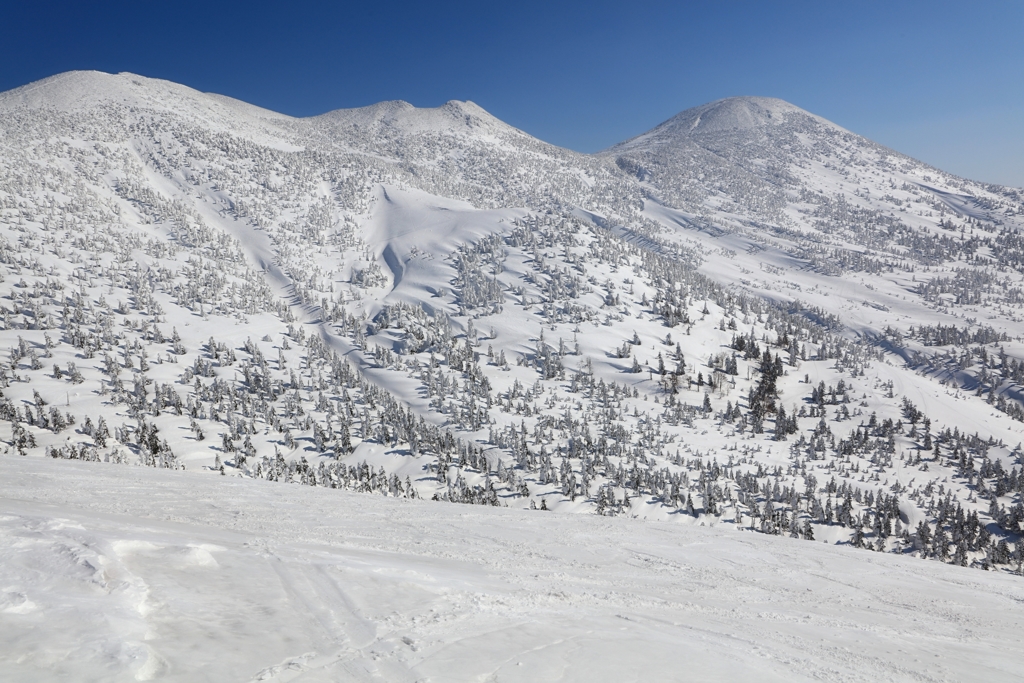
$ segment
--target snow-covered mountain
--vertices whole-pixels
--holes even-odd
[[[889,281],[924,268],[948,266],[950,271],[970,266],[978,255],[995,259],[980,264],[1017,271],[1021,266],[1016,228],[1020,225],[1022,191],[959,179],[883,147],[784,102],[766,98],[732,98],[684,112],[643,135],[609,149],[602,155],[636,176],[649,190],[646,211],[668,225],[691,229],[711,226],[714,239],[701,239],[711,249],[734,240],[740,249],[760,252],[760,286],[742,283],[766,296],[779,291],[835,311],[838,307],[805,290],[816,286],[850,299],[849,282],[870,274]],[[858,294],[870,303],[888,305],[904,301],[906,287],[861,290]],[[879,316],[844,317],[844,322],[880,332]],[[844,276],[838,292],[814,277],[800,277],[800,272]],[[956,285],[939,285],[949,291],[929,293],[927,303],[961,285],[974,290],[962,274]],[[921,312],[921,323],[938,323],[943,312]],[[785,278],[771,277],[772,266],[788,271]],[[1002,296],[998,287],[986,297],[991,303]],[[1011,291],[1016,284],[1012,277],[1006,284]],[[722,229],[733,234],[723,240]]]
[[[10,353],[0,367],[4,550],[0,557],[0,626],[12,648],[0,656],[4,679],[37,680],[70,671],[83,680],[195,678],[195,665],[271,680],[378,677],[394,680],[586,678],[624,661],[665,679],[677,668],[679,628],[698,610],[708,651],[685,650],[687,670],[736,677],[785,651],[772,676],[862,677],[1008,675],[1015,662],[967,645],[932,665],[970,621],[976,644],[1020,636],[993,612],[1017,599],[1009,580],[913,559],[1020,573],[1024,554],[1022,439],[1024,364],[1024,192],[954,177],[871,142],[779,99],[731,98],[684,112],[645,134],[590,156],[548,145],[464,101],[424,110],[396,101],[299,120],[175,84],[127,74],[72,72],[0,94],[0,333]],[[279,611],[257,617],[304,635],[266,638],[238,625],[273,575],[280,579]],[[902,632],[923,620],[940,626],[885,655],[849,634]],[[746,604],[772,562],[766,595],[796,585],[823,595],[785,593],[785,610]],[[531,630],[524,615],[582,609],[587,618]],[[972,601],[985,593],[982,610],[907,607],[916,600]],[[451,502],[518,509],[449,515]],[[683,607],[676,575],[704,586]],[[537,570],[537,582],[511,592],[494,587]],[[866,589],[888,612],[860,603],[853,618],[847,606]],[[93,595],[102,595],[103,624],[89,624]],[[733,643],[757,616],[774,624]],[[828,549],[774,535],[874,550]],[[557,555],[565,538],[579,538],[579,552]],[[806,644],[825,624],[833,630],[821,646]],[[480,644],[467,633],[509,633]],[[194,472],[130,470],[131,464]],[[375,501],[371,495],[439,502]],[[219,658],[244,644],[253,654]],[[405,519],[402,534],[380,520]],[[628,536],[636,548],[612,558]]]
[[[140,75],[73,72],[0,94],[0,256],[5,362],[1,434],[9,453],[145,464],[445,501],[649,518],[812,538],[978,566],[1018,569],[1022,558],[1021,383],[1024,379],[1023,192],[961,179],[894,152],[777,99],[734,97],[684,112],[643,135],[591,156],[548,145],[464,101],[424,110],[396,101],[301,120]]]

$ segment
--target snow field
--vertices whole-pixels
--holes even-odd
[[[1022,662],[1018,647],[1022,626],[1007,606],[1024,598],[1024,587],[1013,577],[887,555],[734,531],[626,519],[434,504],[240,479],[89,463],[52,464],[36,458],[0,457],[0,533],[3,537],[0,675],[5,681],[237,680],[270,681],[387,680],[391,681],[792,680],[1012,680]]]

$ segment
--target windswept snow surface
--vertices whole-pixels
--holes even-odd
[[[1014,680],[1024,663],[1019,647],[1024,625],[1013,607],[1024,600],[1024,583],[1014,577],[817,543],[779,539],[723,527],[687,527],[657,522],[439,504],[222,477],[85,463],[54,464],[36,459],[0,456],[0,679],[7,681],[430,681],[881,681]]]

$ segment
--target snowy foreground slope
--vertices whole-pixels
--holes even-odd
[[[871,552],[914,559],[928,576],[937,562],[1018,575],[1024,566],[1024,438],[1024,198],[1021,190],[963,180],[896,153],[778,99],[734,97],[684,112],[647,133],[593,156],[560,149],[514,129],[468,101],[425,110],[397,101],[300,120],[161,80],[75,71],[0,95],[0,457],[38,459],[58,476],[76,459],[135,478],[134,466],[164,468],[212,486],[253,486],[246,513],[264,496],[337,496],[374,510],[380,496],[436,503],[423,515],[469,515],[463,504],[553,511],[560,524],[606,530],[608,517],[637,517],[674,527],[715,527],[741,538],[763,534],[783,552],[820,552],[821,541]]]
[[[739,531],[727,526],[697,527],[650,521],[438,504],[168,471],[6,457],[0,461],[0,678],[10,682],[50,680],[101,681],[683,681],[693,680],[834,681],[1010,681],[1019,676],[1024,628],[1015,605],[1024,600],[1024,583],[1012,576]]]

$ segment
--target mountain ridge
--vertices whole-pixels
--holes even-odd
[[[170,109],[156,95],[170,95],[192,101],[205,101],[216,107],[273,121],[339,123],[365,129],[386,124],[405,127],[407,132],[444,132],[446,123],[461,124],[466,131],[475,128],[527,136],[530,140],[576,155],[598,158],[611,156],[640,147],[662,146],[679,137],[697,138],[781,126],[789,115],[811,120],[841,134],[849,135],[907,159],[912,158],[853,132],[782,99],[763,96],[736,96],[724,98],[683,110],[649,130],[592,154],[562,148],[535,137],[502,121],[472,101],[451,100],[437,107],[417,107],[403,100],[384,101],[360,107],[338,109],[304,117],[294,117],[213,92],[203,92],[166,80],[147,77],[129,72],[113,74],[95,70],[64,72],[0,93],[0,106],[34,108],[46,106],[69,111],[115,103]],[[938,173],[952,175],[930,165]],[[989,183],[993,187],[1009,187]]]

